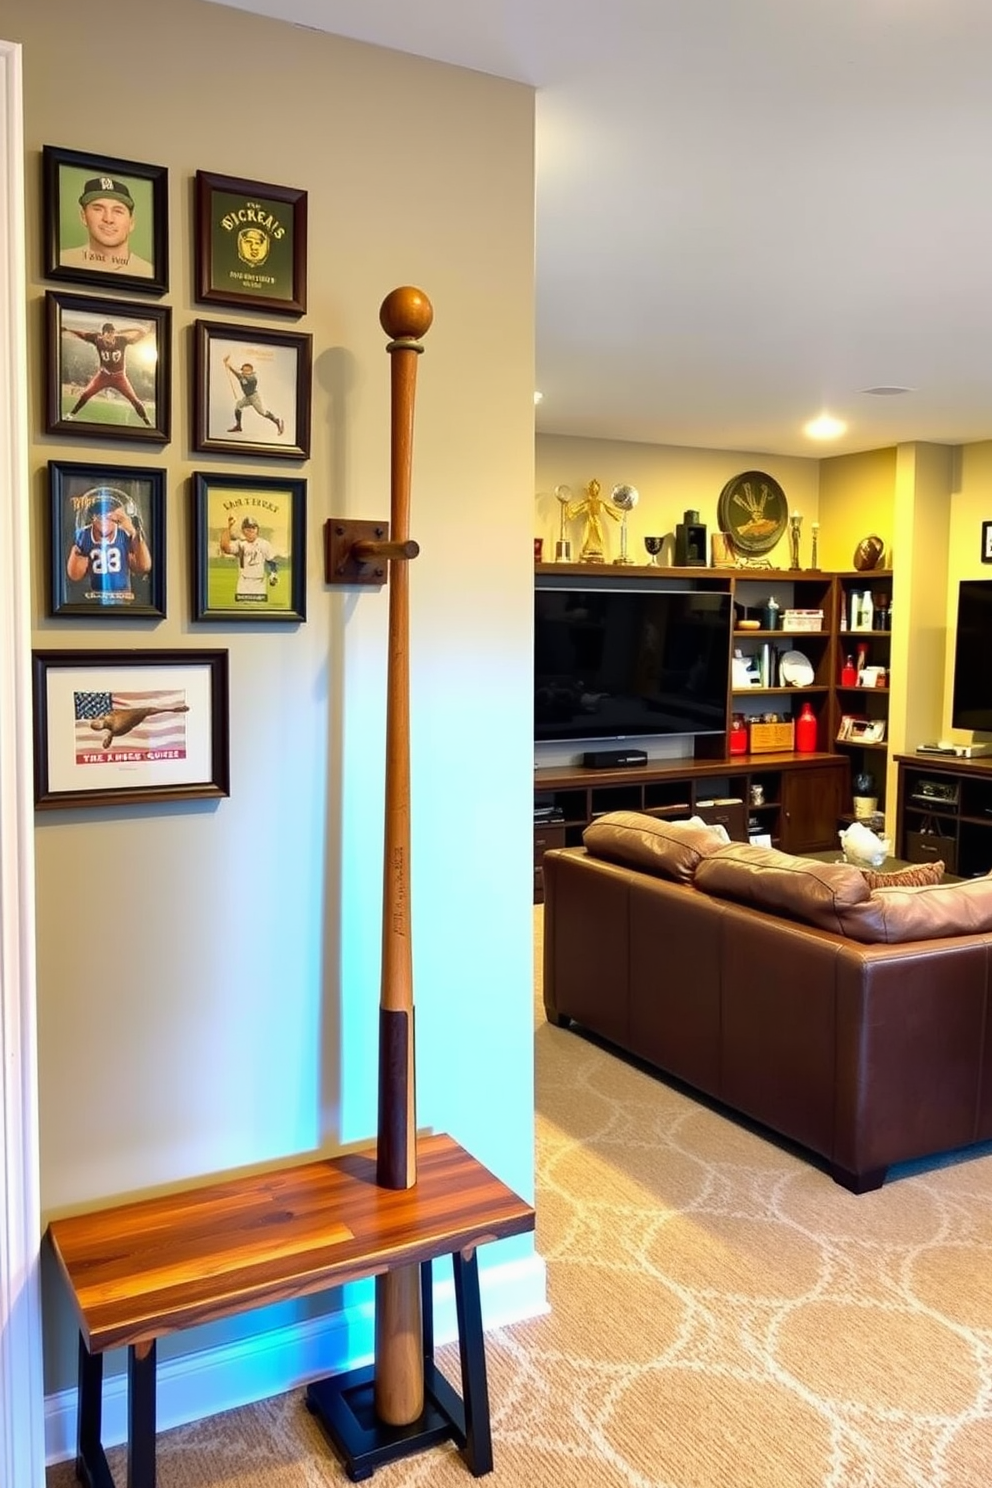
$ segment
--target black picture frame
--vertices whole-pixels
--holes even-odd
[[[293,459],[309,457],[310,433],[312,336],[302,332],[283,332],[257,327],[198,320],[194,324],[194,383],[193,446],[196,451]],[[251,382],[244,382],[245,368],[250,369]]]
[[[50,554],[50,614],[54,617],[84,617],[101,621],[166,616],[165,471],[161,469],[52,460],[48,462]]]
[[[984,520],[981,524],[982,533],[981,538],[981,562],[986,563],[992,563],[992,520]]]
[[[162,166],[46,145],[42,149],[44,221],[44,274],[46,278],[114,289],[133,288],[145,294],[163,295],[169,288],[168,240],[168,171]]]
[[[169,442],[171,423],[171,309],[166,306],[46,291],[47,350],[46,391],[47,433],[70,435],[74,439],[125,439],[161,444]],[[112,325],[117,341],[133,332],[142,333],[125,344],[107,348],[97,341],[106,325]],[[148,423],[143,422],[130,398],[131,393],[144,408]],[[88,401],[79,409],[79,398],[89,392]],[[76,339],[87,347],[76,355]]]
[[[225,797],[229,795],[229,696],[227,650],[163,650],[134,648],[114,650],[39,650],[32,652],[34,777],[35,806],[41,809]]]
[[[195,297],[198,302],[257,308],[294,316],[305,314],[307,299],[307,192],[303,189],[265,183],[198,170],[195,183]]]
[[[197,472],[191,476],[193,552],[193,616],[196,621],[245,622],[302,622],[306,615],[306,483],[303,477],[278,478]]]

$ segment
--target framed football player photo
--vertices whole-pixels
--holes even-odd
[[[130,648],[118,650],[37,650],[32,653],[34,775],[35,807],[45,809],[229,796],[229,705],[228,652],[224,650],[169,650]]]
[[[198,621],[304,621],[306,611],[306,481],[302,478],[287,479],[194,472],[191,481],[193,512],[193,618]]]
[[[255,308],[296,316],[305,314],[307,299],[307,195],[306,190],[197,171],[195,189],[195,293],[197,301]]]
[[[159,444],[168,442],[170,435],[170,349],[171,311],[169,307],[47,291],[46,296],[47,324],[47,432],[80,438],[129,439]]]
[[[165,471],[160,469],[54,461],[48,463],[51,543],[50,614],[54,617],[83,616],[96,619],[164,618],[165,614]]]
[[[44,274],[48,278],[113,289],[132,288],[158,296],[168,291],[168,175],[165,167],[45,145],[42,152],[44,215]]]
[[[309,455],[310,431],[312,335],[308,333],[285,332],[198,320],[195,324],[193,446],[196,451],[296,459]]]

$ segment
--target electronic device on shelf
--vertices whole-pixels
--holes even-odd
[[[591,576],[578,578],[541,577],[535,590],[535,741],[540,742],[612,743],[622,750],[648,736],[692,736],[727,732],[732,603],[729,591],[691,590],[635,580],[618,583],[614,575],[603,581]]]
[[[956,728],[992,732],[992,672],[987,663],[992,647],[992,579],[960,580],[954,642],[954,668],[951,724]],[[992,743],[957,747],[954,752],[965,759],[992,753]]]
[[[954,781],[943,781],[921,780],[915,783],[912,793],[912,799],[930,804],[939,804],[956,805],[958,800],[958,784]]]
[[[916,753],[962,758],[978,758],[992,755],[992,743],[973,743],[969,745],[962,745],[942,741],[919,744],[916,748]]]

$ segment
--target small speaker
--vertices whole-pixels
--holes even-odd
[[[674,556],[674,562],[676,567],[697,566],[707,566],[707,529],[705,524],[700,523],[698,511],[690,509],[685,511],[683,522],[676,525]]]
[[[646,765],[648,756],[646,752],[641,750],[611,750],[585,752],[582,757],[583,767],[597,769],[620,768]]]

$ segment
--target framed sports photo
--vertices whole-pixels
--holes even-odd
[[[39,809],[228,796],[229,792],[229,714],[227,650],[41,650],[33,652],[34,764],[35,804]]]
[[[286,333],[199,320],[195,324],[193,446],[197,451],[297,459],[309,455],[310,429],[312,336],[308,333]]]
[[[53,461],[49,461],[51,556],[50,615],[56,617],[79,616],[102,619],[165,616],[165,471],[160,469]]]
[[[171,309],[167,307],[47,291],[46,296],[47,318],[47,432],[83,437],[131,439],[162,445],[170,438],[170,359]]]
[[[303,621],[306,615],[306,481],[301,478],[280,479],[194,472],[192,479],[193,515],[193,617],[199,621]]]
[[[306,312],[307,234],[307,194],[305,190],[197,171],[195,195],[195,233],[196,299],[201,302],[253,307],[296,316]]]
[[[45,145],[43,149],[44,273],[47,278],[115,289],[132,288],[158,296],[169,288],[168,259],[168,175],[164,167]]]

